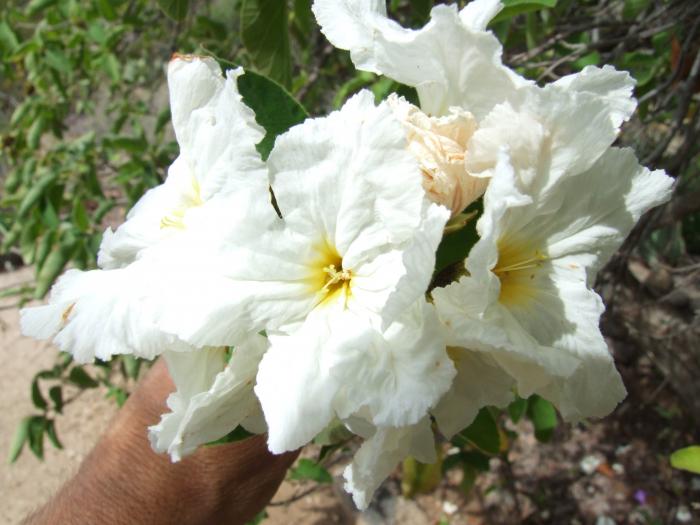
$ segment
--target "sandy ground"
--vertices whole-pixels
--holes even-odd
[[[105,393],[97,390],[86,391],[79,401],[67,406],[63,417],[57,419],[57,432],[66,448],[61,451],[46,447],[44,463],[39,461],[26,449],[15,464],[9,465],[6,459],[16,426],[23,417],[34,412],[30,397],[30,381],[36,372],[52,365],[56,351],[47,344],[37,342],[20,335],[18,327],[19,314],[17,308],[8,308],[16,300],[12,298],[0,301],[0,350],[0,384],[3,392],[0,398],[0,475],[0,522],[9,525],[19,523],[22,517],[45,501],[76,469],[108,422],[115,411],[114,403],[103,398]],[[33,270],[26,268],[16,272],[0,273],[0,290],[31,279]]]

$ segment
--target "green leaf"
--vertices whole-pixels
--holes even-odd
[[[26,7],[26,12],[28,16],[32,16],[36,14],[40,11],[48,7],[56,4],[59,0],[31,0]]]
[[[254,434],[249,432],[239,425],[236,428],[226,435],[222,437],[217,440],[207,443],[206,442],[206,446],[213,446],[236,442],[246,439],[254,435]]]
[[[73,222],[80,230],[85,231],[89,229],[90,225],[90,219],[86,209],[82,198],[77,195],[73,201],[72,214],[71,213]]]
[[[9,25],[4,21],[0,21],[0,54],[5,54],[9,55],[11,53],[16,49],[18,45],[18,41],[16,36]]]
[[[68,380],[78,386],[85,389],[90,388],[95,388],[100,384],[94,379],[80,366],[75,366],[77,367],[72,368],[68,376]]]
[[[46,425],[44,416],[32,416],[29,421],[28,436],[28,442],[30,450],[34,453],[37,458],[43,459],[43,451],[44,433],[46,429]]]
[[[425,464],[418,461],[412,457],[407,457],[402,464],[402,476],[401,483],[402,493],[404,497],[410,498],[419,493],[428,493],[434,491],[442,479],[442,454],[439,453],[437,462],[430,464]]]
[[[326,469],[314,461],[306,458],[303,458],[298,461],[297,465],[290,469],[290,479],[302,481],[309,480],[315,481],[319,483],[332,483],[332,477]]]
[[[119,82],[121,78],[121,74],[119,62],[115,55],[112,53],[105,53],[102,57],[101,63],[102,67],[107,74],[114,83]]]
[[[343,423],[336,419],[332,422],[313,439],[314,444],[325,446],[335,445],[349,440],[353,435],[345,426]]]
[[[38,381],[38,377],[37,379],[36,376],[31,385],[31,393],[32,401],[35,407],[41,410],[44,410],[48,408],[48,405],[41,392]]]
[[[42,135],[46,126],[46,117],[42,112],[32,123],[27,133],[27,146],[32,150],[36,150],[39,146]]]
[[[410,5],[413,11],[412,15],[415,22],[421,24],[427,21],[429,15],[433,4],[433,0],[410,0]]]
[[[64,449],[57,435],[55,428],[55,424],[54,420],[46,419],[45,422],[45,427],[46,433],[54,447],[58,449]]]
[[[479,237],[476,228],[477,218],[481,215],[483,208],[483,203],[481,198],[478,201],[470,205],[463,213],[466,214],[477,213],[464,227],[453,233],[446,234],[441,241],[436,254],[436,265],[435,272],[436,274],[440,272],[453,264],[460,263],[465,260],[474,244],[478,241]]]
[[[635,51],[623,55],[621,62],[621,66],[630,72],[637,82],[637,88],[644,86],[653,80],[657,68],[660,64],[657,56],[653,54],[649,54]]]
[[[623,9],[622,13],[624,20],[633,20],[636,18],[650,6],[651,0],[625,0]]]
[[[56,181],[58,177],[56,173],[52,172],[44,175],[35,183],[32,186],[30,190],[26,193],[17,210],[16,215],[19,219],[27,215],[27,214],[52,184]]]
[[[304,121],[308,116],[306,111],[282,86],[267,78],[252,71],[248,71],[238,79],[238,86],[244,102],[255,112],[256,120],[266,131],[266,135],[257,147],[264,160],[267,158],[274,144],[275,138],[286,131],[291,127]]]
[[[305,34],[310,34],[312,27],[314,18],[311,9],[311,0],[294,0],[293,6],[294,20],[301,32]]]
[[[126,376],[131,379],[137,379],[142,361],[138,359],[131,355],[124,355],[121,360],[124,370]]]
[[[49,389],[49,397],[52,401],[54,405],[54,408],[58,413],[62,413],[63,403],[62,388],[59,384]]]
[[[504,5],[503,10],[494,17],[489,24],[489,26],[511,18],[520,14],[531,12],[547,8],[553,8],[557,5],[557,0],[501,0]]]
[[[73,235],[69,233],[62,237],[58,245],[49,254],[38,272],[34,297],[38,299],[43,298],[55,280],[62,271],[67,263],[70,259],[78,246],[77,238]]]
[[[243,0],[240,15],[240,28],[242,41],[249,53],[252,61],[258,71],[275,80],[286,87],[291,86],[291,59],[288,24],[287,2],[278,0]]]
[[[157,3],[160,8],[167,16],[176,21],[180,21],[184,20],[187,14],[189,6],[189,0],[157,0]]]
[[[671,454],[670,459],[671,466],[677,469],[680,469],[692,472],[696,474],[700,474],[700,446],[695,445],[681,449],[680,449]]]
[[[97,0],[97,7],[101,15],[106,19],[111,21],[117,19],[117,14],[112,4],[115,3],[110,0]]]
[[[518,423],[526,412],[528,404],[527,400],[519,397],[512,402],[510,404],[507,409],[510,418],[513,423]]]
[[[29,434],[29,428],[31,420],[31,416],[24,417],[17,427],[11,443],[8,458],[8,463],[14,463],[20,455],[24,445],[28,438]]]
[[[73,68],[69,60],[62,51],[55,50],[47,50],[45,54],[45,63],[57,71],[64,74],[68,75],[72,72]]]
[[[489,454],[498,454],[500,450],[500,436],[496,422],[488,408],[482,408],[471,425],[459,433],[458,437],[465,439],[483,451]]]
[[[120,149],[133,154],[142,154],[147,148],[148,144],[145,137],[115,136],[104,138],[104,145],[111,148]]]
[[[599,64],[601,60],[601,55],[596,51],[595,51],[583,56],[574,62],[573,63],[574,68],[580,70],[587,66],[595,66]]]
[[[107,393],[105,397],[108,399],[113,397],[118,407],[121,408],[127,400],[129,395],[124,389],[114,386],[110,386]]]
[[[550,402],[534,394],[528,401],[528,417],[532,420],[535,430],[535,435],[538,440],[542,442],[546,442],[550,440],[557,425],[558,421],[555,408]]]
[[[268,517],[268,513],[264,510],[262,510],[250,521],[245,524],[248,525],[258,525],[263,522],[262,521]]]

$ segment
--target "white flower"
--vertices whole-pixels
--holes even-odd
[[[628,74],[607,66],[601,69],[590,67],[544,87],[526,86],[513,93],[508,100],[498,104],[481,120],[469,143],[466,167],[472,174],[491,178],[502,148],[508,148],[510,160],[517,173],[516,183],[525,191],[545,193],[563,176],[573,176],[589,169],[617,138],[622,123],[630,118],[636,107],[636,102],[632,96],[634,81]],[[530,188],[530,184],[537,184],[538,188]]]
[[[134,261],[142,250],[183,229],[192,220],[193,212],[215,195],[238,191],[241,187],[266,188],[268,183],[264,165],[255,147],[264,135],[263,129],[256,123],[253,111],[244,104],[237,88],[237,79],[244,71],[240,68],[227,71],[225,79],[216,60],[203,57],[176,55],[168,65],[168,80],[172,121],[181,152],[168,171],[168,177],[163,184],[148,191],[130,211],[125,222],[114,233],[110,228],[105,232],[98,258],[99,267],[106,269],[122,267]]]
[[[549,186],[546,171],[536,171],[525,193],[506,152],[501,153],[491,182],[484,198],[484,213],[476,226],[481,238],[472,249],[466,262],[467,275],[443,289],[433,290],[433,297],[441,317],[450,327],[449,344],[486,352],[516,381],[519,393],[524,397],[536,392],[554,403],[568,420],[607,415],[624,396],[625,391],[598,326],[603,307],[602,301],[591,288],[596,273],[622,242],[642,213],[668,199],[673,181],[661,171],[652,172],[640,166],[631,150],[610,148],[582,173],[572,176],[562,176]]]
[[[183,457],[195,451],[198,446],[220,438],[240,425],[256,433],[264,432],[265,428],[258,421],[259,405],[253,390],[259,362],[268,347],[267,339],[254,333],[249,339],[233,349],[230,359],[226,364],[226,348],[205,349],[195,352],[165,352],[164,356],[177,390],[168,397],[167,404],[171,412],[163,415],[159,423],[149,428],[150,441],[155,451],[169,453],[173,461],[178,461]]]
[[[68,270],[52,289],[49,305],[25,309],[20,313],[23,334],[43,339],[52,338],[62,350],[72,353],[77,362],[90,362],[96,357],[105,360],[116,354],[128,353],[151,359],[165,350],[188,351],[195,347],[160,329],[159,320],[164,311],[176,307],[176,301],[194,302],[194,296],[199,296],[199,282],[204,278],[202,261],[197,258],[198,246],[207,242],[216,226],[208,219],[213,215],[225,221],[235,242],[244,242],[247,230],[240,225],[252,214],[275,216],[270,204],[267,177],[255,145],[263,136],[251,110],[243,104],[236,88],[236,80],[242,70],[229,71],[225,80],[214,60],[195,57],[179,57],[170,62],[168,71],[174,128],[181,147],[181,154],[172,166],[166,183],[148,192],[129,214],[127,222],[114,233],[107,231],[101,248],[100,263],[109,270],[82,271]],[[246,328],[232,344],[240,342],[251,331]],[[207,210],[227,210],[225,219]]]
[[[435,116],[447,115],[450,107],[463,107],[480,120],[496,104],[504,101],[520,86],[532,84],[501,64],[501,45],[492,33],[485,31],[486,25],[503,7],[497,0],[475,0],[459,12],[455,5],[439,5],[432,8],[430,21],[423,28],[416,30],[406,29],[386,17],[386,3],[380,0],[314,0],[313,11],[323,33],[335,47],[350,50],[352,60],[358,69],[382,74],[417,89],[423,112]]]

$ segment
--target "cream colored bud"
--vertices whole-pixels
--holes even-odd
[[[472,114],[460,108],[450,108],[448,115],[440,117],[429,116],[403,98],[393,95],[388,98],[395,115],[405,127],[409,148],[419,161],[423,176],[423,187],[431,200],[450,209],[453,216],[459,213],[484,193],[489,179],[471,175],[465,167],[465,158],[467,154],[467,144],[477,127],[476,121]]]

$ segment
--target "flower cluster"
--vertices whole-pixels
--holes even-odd
[[[591,287],[596,274],[644,212],[668,199],[673,181],[662,172],[640,167],[632,151],[611,146],[635,108],[632,77],[611,67],[589,68],[541,88],[501,64],[501,45],[485,27],[502,6],[496,0],[476,0],[460,11],[454,5],[434,7],[428,24],[420,30],[405,29],[387,18],[384,1],[315,0],[313,9],[325,35],[337,47],[349,50],[356,68],[379,73],[417,89],[420,108],[394,94],[377,106],[370,92],[359,92],[337,112],[307,120],[278,137],[269,158],[263,162],[255,147],[265,134],[238,92],[239,69],[222,74],[214,59],[176,55],[167,67],[172,118],[180,150],[164,184],[145,194],[116,231],[106,231],[99,254],[99,271],[68,271],[54,286],[49,304],[22,311],[24,333],[50,339],[81,363],[125,353],[149,359],[163,354],[178,390],[167,399],[170,410],[149,432],[154,449],[176,460],[240,426],[253,433],[267,432],[270,451],[279,453],[303,446],[330,425],[340,423],[365,440],[345,472],[346,486],[360,509],[366,507],[379,484],[406,455],[427,463],[435,461],[435,432],[449,437],[469,425],[481,408],[536,393],[552,402],[567,420],[606,415],[626,394],[598,326],[604,304]],[[451,282],[439,287],[435,278],[436,252],[449,221],[471,204],[478,205],[477,242],[463,250],[467,257],[453,265]]]

